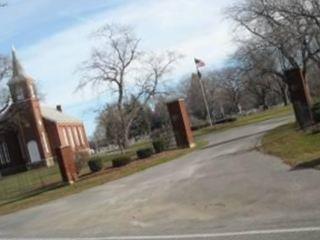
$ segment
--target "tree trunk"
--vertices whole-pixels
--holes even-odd
[[[288,95],[287,91],[287,87],[286,83],[285,85],[280,85],[279,83],[280,87],[279,85],[280,90],[280,94],[279,95],[281,96],[284,106],[287,106],[289,103]]]

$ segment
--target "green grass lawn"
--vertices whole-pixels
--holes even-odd
[[[292,106],[288,106],[284,107],[275,107],[269,110],[247,116],[242,116],[238,118],[235,122],[233,122],[222,124],[218,124],[211,127],[204,128],[196,131],[194,133],[195,136],[200,136],[211,133],[212,132],[226,130],[231,128],[238,127],[254,123],[262,122],[263,121],[278,117],[283,117],[292,114],[293,110],[292,111]]]
[[[292,166],[296,166],[303,163],[310,162],[320,158],[320,133],[314,134],[310,133],[306,133],[298,129],[296,123],[291,123],[286,125],[281,126],[272,130],[265,135],[262,140],[262,150],[269,154],[275,155],[281,158],[288,164]]]
[[[147,159],[134,161],[128,165],[123,167],[114,169],[110,167],[111,165],[110,161],[105,164],[105,169],[100,172],[92,174],[88,174],[88,170],[85,169],[82,176],[78,182],[73,185],[63,185],[59,184],[49,188],[43,188],[31,195],[29,194],[22,194],[12,200],[0,202],[0,215],[6,214],[23,209],[41,204],[88,189],[92,187],[100,185],[132,174],[146,169],[175,159],[207,145],[207,141],[199,141],[196,148],[192,149],[175,149],[153,155],[153,156]],[[34,177],[38,174],[45,174],[44,172],[40,173],[36,171],[46,171],[46,168],[42,169],[38,169],[19,174],[23,174],[34,176],[29,179],[33,179],[34,183],[40,186],[39,178]],[[1,179],[0,183],[2,186],[2,181],[7,180],[6,184],[8,184],[13,188],[21,188],[17,183],[17,175],[12,176]],[[55,174],[49,178],[60,178],[59,172],[54,170]]]

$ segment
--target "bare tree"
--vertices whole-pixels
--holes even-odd
[[[291,4],[292,0],[285,0],[281,1],[275,0],[244,0],[244,1],[228,9],[228,14],[241,28],[246,30],[250,35],[251,42],[258,42],[262,48],[271,49],[279,56],[280,61],[285,69],[297,68],[301,68],[305,76],[308,64],[318,54],[319,49],[314,49],[314,31],[310,32],[310,30],[305,19],[298,17],[292,13],[292,9],[295,5]],[[307,1],[299,0],[294,0],[299,2],[302,4]]]
[[[11,65],[8,57],[1,55],[0,56],[0,83],[3,83],[4,79],[7,79],[9,76],[10,68],[11,70]],[[10,98],[9,93],[7,88],[3,86],[4,87],[0,87],[0,113],[1,113],[7,109],[9,105],[10,102]]]
[[[1,82],[4,78],[8,77],[10,68],[10,63],[8,57],[1,55],[0,56],[0,80]]]
[[[7,2],[3,1],[0,1],[0,7],[4,7],[7,6]]]
[[[102,136],[106,139],[106,143],[119,146],[122,146],[122,134],[121,130],[122,126],[119,112],[117,108],[116,104],[108,104],[104,110],[99,114],[97,128],[104,131],[104,136]]]
[[[225,102],[231,105],[232,110],[230,110],[234,113],[238,113],[241,112],[241,96],[243,88],[243,84],[240,73],[239,69],[235,67],[226,67],[228,68],[221,69],[217,74],[219,80],[218,84],[222,92],[221,96],[223,97]]]
[[[278,12],[282,16],[290,21],[294,24],[296,24],[296,31],[295,35],[302,42],[304,47],[306,51],[306,55],[317,64],[320,69],[320,5],[318,0],[288,0],[283,3],[275,5]]]
[[[111,90],[116,97],[115,106],[117,110],[113,109],[113,115],[117,117],[120,125],[118,129],[119,133],[117,143],[122,150],[128,146],[129,133],[134,120],[142,106],[146,105],[151,98],[159,93],[159,86],[166,74],[170,72],[179,57],[174,52],[169,52],[157,54],[153,53],[145,53],[139,49],[139,44],[140,40],[135,36],[132,29],[126,26],[118,25],[106,25],[97,31],[94,35],[100,45],[92,50],[91,57],[83,64],[81,69],[84,75],[78,86],[78,90],[90,84],[106,90]],[[125,109],[124,105],[130,101],[130,107]]]
[[[285,70],[280,67],[282,66],[279,62],[273,51],[269,49],[260,48],[250,42],[243,42],[240,48],[236,52],[233,57],[238,63],[238,67],[243,77],[247,87],[249,91],[253,93],[258,98],[260,98],[259,102],[266,108],[265,100],[270,91],[280,96],[284,104],[284,105],[288,105],[288,95],[287,91],[286,77],[284,73]]]
[[[203,102],[203,96],[198,76],[198,75],[194,73],[189,76],[185,76],[180,80],[175,92],[176,97],[182,97],[185,99],[188,110],[193,117],[192,120],[195,118],[199,120],[205,120],[206,122],[207,116],[207,112],[205,106]],[[215,88],[213,86],[214,82],[208,74],[203,75],[201,80],[204,86],[205,92],[208,102],[209,107],[209,111],[212,112],[213,101]]]

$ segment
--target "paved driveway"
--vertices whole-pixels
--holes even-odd
[[[109,239],[276,239],[320,239],[320,172],[315,170],[292,171],[277,158],[260,153],[254,149],[264,132],[286,122],[287,117],[213,134],[206,137],[211,143],[207,147],[176,160],[110,183],[37,207],[0,217],[0,237],[109,237]],[[138,236],[123,238],[116,236]]]

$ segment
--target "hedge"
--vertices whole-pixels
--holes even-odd
[[[102,170],[103,168],[103,162],[101,157],[95,157],[91,158],[88,162],[88,165],[91,171],[93,172],[97,172]]]
[[[162,139],[159,139],[152,142],[152,144],[154,149],[156,153],[158,153],[162,152],[168,148],[166,141]]]
[[[131,158],[128,156],[123,155],[125,156],[120,156],[115,158],[112,160],[112,164],[113,168],[115,168],[127,165],[128,164],[131,162]]]
[[[136,153],[139,159],[144,159],[149,157],[153,155],[154,151],[153,152],[153,148],[150,147],[150,148],[139,149]]]

